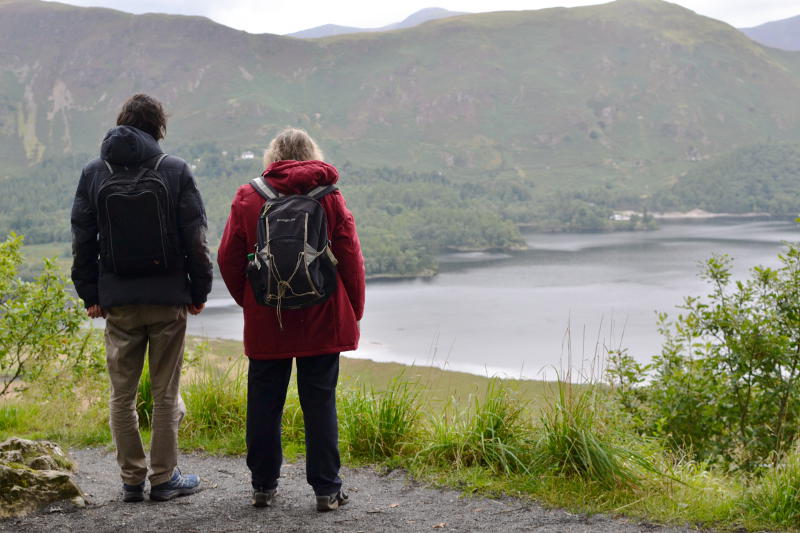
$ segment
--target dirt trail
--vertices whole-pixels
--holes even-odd
[[[205,487],[201,493],[164,503],[149,502],[123,505],[119,495],[120,486],[114,455],[103,449],[83,449],[70,452],[78,465],[77,479],[90,504],[84,509],[71,509],[55,506],[25,518],[0,521],[0,532],[46,531],[51,533],[72,532],[160,532],[294,532],[311,531],[340,532],[427,531],[491,531],[495,533],[518,531],[554,532],[684,532],[693,530],[684,528],[667,528],[602,516],[575,515],[562,510],[546,509],[528,500],[509,498],[465,498],[457,491],[429,488],[410,481],[401,471],[382,476],[370,469],[343,469],[342,476],[351,497],[351,503],[334,512],[320,514],[313,509],[315,503],[310,487],[306,484],[302,462],[285,465],[276,501],[271,508],[255,509],[249,503],[249,477],[244,458],[218,457],[196,454],[181,456],[180,463],[183,472],[200,474]]]

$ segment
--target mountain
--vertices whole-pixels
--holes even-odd
[[[755,41],[770,47],[793,51],[800,51],[800,15],[791,18],[770,22],[754,27],[741,29],[742,32]]]
[[[420,10],[414,13],[402,21],[377,28],[360,28],[328,24],[292,33],[287,35],[291,37],[309,39],[313,39],[351,33],[372,32],[380,32],[413,27],[429,21],[465,14],[464,12],[451,11],[441,8],[432,7]]]
[[[285,35],[292,37],[306,39],[313,39],[333,36],[338,35],[374,31],[380,31],[363,28],[344,26],[331,24],[322,25],[292,33]]]
[[[460,179],[517,184],[540,195],[552,190],[576,190],[594,186],[643,194],[670,183],[693,164],[747,144],[800,139],[800,54],[759,46],[731,26],[659,0],[622,0],[598,6],[478,14],[447,18],[394,32],[341,35],[313,41],[236,31],[200,17],[126,14],[107,9],[83,8],[39,1],[0,1],[0,179],[17,168],[69,152],[96,153],[98,143],[126,97],[139,90],[159,96],[171,114],[168,142],[214,141],[232,150],[262,148],[278,129],[290,124],[309,129],[335,163],[352,162],[362,167],[401,167],[416,171],[444,171]]]
[[[416,12],[409,16],[401,22],[392,24],[381,28],[382,31],[389,30],[408,28],[416,26],[432,20],[436,20],[455,16],[467,14],[466,12],[452,11],[441,8],[433,7],[423,9]]]

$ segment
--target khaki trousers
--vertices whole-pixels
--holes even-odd
[[[157,485],[170,479],[177,464],[177,429],[186,411],[179,393],[180,376],[183,357],[187,313],[184,306],[132,305],[108,308],[105,333],[107,363],[111,385],[110,402],[110,425],[124,484],[134,485],[144,482],[148,472],[147,461],[140,435],[136,407],[137,391],[147,351],[154,407],[151,422],[150,479],[151,485]]]

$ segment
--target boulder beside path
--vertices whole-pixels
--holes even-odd
[[[21,516],[54,502],[67,501],[76,506],[83,507],[85,503],[82,492],[73,479],[74,464],[60,447],[49,441],[35,441],[13,437],[0,444],[0,518]]]

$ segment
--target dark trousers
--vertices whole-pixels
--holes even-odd
[[[298,393],[304,419],[306,452],[306,479],[317,495],[335,494],[343,483],[338,475],[340,464],[336,402],[335,394],[339,368],[339,353],[296,358]],[[250,469],[254,488],[273,489],[277,487],[282,461],[281,420],[291,373],[292,358],[275,360],[249,360],[246,439],[248,451],[247,464]]]

